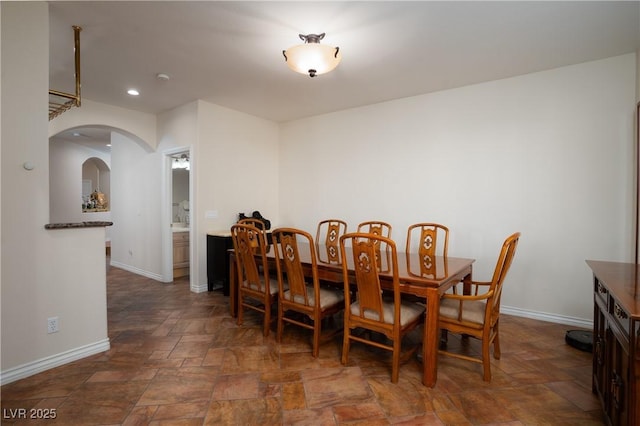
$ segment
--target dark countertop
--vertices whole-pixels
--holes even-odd
[[[59,229],[80,228],[101,227],[112,226],[114,222],[106,221],[84,221],[86,222],[64,223],[57,223],[45,224],[45,229]]]

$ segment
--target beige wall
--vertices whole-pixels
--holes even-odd
[[[74,108],[67,113],[61,115],[49,123],[48,134],[52,136],[66,130],[82,126],[89,126],[96,125],[102,127],[119,129],[119,132],[135,141],[149,151],[153,151],[157,147],[156,124],[156,116],[100,103],[86,99],[82,99],[82,107]]]
[[[198,101],[198,143],[194,157],[197,173],[195,177],[195,221],[198,231],[196,243],[196,249],[199,254],[198,283],[206,282],[206,235],[207,231],[228,230],[237,219],[238,212],[250,213],[257,209],[276,226],[279,215],[279,149],[279,128],[276,123],[215,105],[204,101]],[[217,212],[217,218],[206,218],[206,212]]]
[[[637,69],[636,78],[636,99],[639,103],[640,101],[640,49],[636,51],[636,71]]]
[[[408,224],[424,221],[440,222],[450,227],[449,254],[477,259],[473,274],[478,279],[489,279],[503,240],[515,230],[523,233],[502,301],[510,313],[587,326],[592,319],[591,276],[584,259],[627,261],[632,260],[633,120],[629,112],[635,106],[636,57],[632,54],[547,71],[293,121],[283,126],[280,142],[280,223],[314,230],[318,220],[337,217],[347,220],[352,231],[363,220],[385,220],[393,225],[393,238],[403,248]]]
[[[2,143],[1,174],[2,235],[1,306],[1,366],[3,383],[82,357],[108,349],[104,248],[105,228],[62,230],[45,230],[44,225],[49,222],[48,109],[48,6],[42,2],[2,2],[0,43],[2,59],[2,127],[0,131]],[[60,329],[57,333],[47,334],[48,317],[58,317]],[[29,172],[21,166],[28,160],[35,168]]]

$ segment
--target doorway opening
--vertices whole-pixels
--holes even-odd
[[[190,282],[191,276],[192,231],[191,203],[192,205],[191,188],[191,154],[189,148],[178,148],[165,152],[167,169],[167,183],[166,187],[167,199],[166,203],[170,237],[170,248],[167,252],[171,254],[165,258],[168,265],[165,269],[166,273],[172,282]]]

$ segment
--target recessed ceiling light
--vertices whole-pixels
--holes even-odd
[[[134,89],[130,89],[126,92],[130,95],[133,96],[138,96],[139,94],[138,90]]]
[[[81,136],[80,135],[80,133],[78,132],[74,132],[73,131],[72,136],[77,137]]]
[[[111,147],[112,145],[110,143],[105,145],[108,147]]]

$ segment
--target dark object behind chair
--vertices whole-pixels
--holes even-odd
[[[263,217],[259,211],[254,211],[251,216],[252,217],[248,217],[243,213],[239,213],[238,216],[238,222],[240,223],[245,219],[254,219],[258,221],[262,222],[262,230],[270,230],[271,226],[271,221]]]

